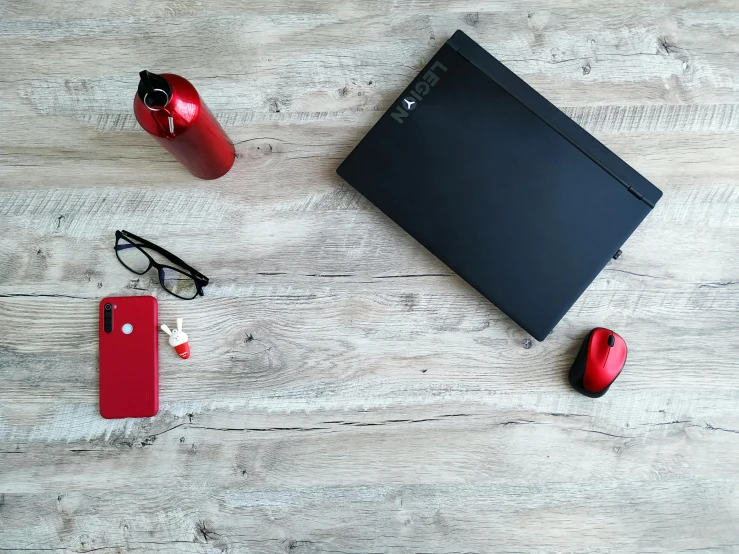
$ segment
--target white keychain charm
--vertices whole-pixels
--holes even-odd
[[[177,318],[177,330],[172,330],[166,325],[162,323],[161,327],[162,330],[169,335],[169,343],[174,349],[177,354],[183,359],[187,359],[190,355],[190,351],[187,334],[182,329],[183,318]]]

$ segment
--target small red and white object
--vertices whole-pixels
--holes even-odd
[[[186,359],[190,357],[190,350],[188,342],[188,336],[182,329],[183,318],[177,318],[177,330],[172,330],[166,325],[162,323],[161,328],[162,330],[169,335],[169,343],[174,349],[181,359]]]

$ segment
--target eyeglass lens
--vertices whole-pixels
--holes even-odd
[[[150,267],[150,259],[135,245],[121,236],[117,241],[115,248],[117,257],[121,263],[134,273],[141,274],[145,273]]]
[[[192,277],[173,268],[169,267],[163,267],[159,269],[160,277],[160,282],[165,289],[179,297],[186,299],[193,299],[198,293],[195,282]]]

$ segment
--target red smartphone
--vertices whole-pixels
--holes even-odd
[[[128,297],[106,297],[99,304],[99,399],[101,416],[108,419],[132,417],[150,417],[156,415],[159,409],[158,388],[158,302],[153,296],[132,296]]]

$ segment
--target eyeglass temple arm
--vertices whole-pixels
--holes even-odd
[[[125,231],[121,231],[119,234],[125,238],[129,237],[142,243],[141,246],[145,246],[169,258],[173,262],[191,271],[194,277],[203,281],[207,285],[209,281],[207,277],[179,258],[165,249],[147,240],[137,236],[135,234]]]

